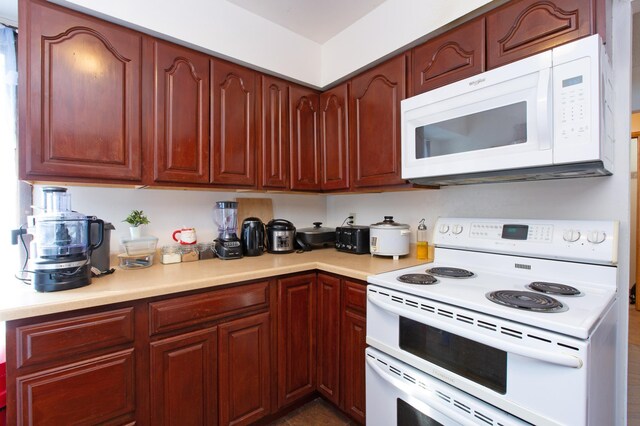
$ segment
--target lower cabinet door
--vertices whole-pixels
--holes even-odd
[[[217,332],[216,328],[209,328],[172,337],[151,343],[150,356],[150,382],[151,400],[150,421],[151,425],[173,425],[177,426],[200,425],[217,425],[216,403],[217,399],[216,354]]]
[[[269,313],[263,313],[225,323],[219,326],[219,417],[221,425],[247,425],[270,413],[270,352]]]
[[[101,424],[110,425],[134,423],[135,417],[135,384],[134,349],[129,349],[17,378],[17,425],[36,425],[43,424],[58,425],[84,425]]]
[[[343,349],[344,353],[343,358],[342,378],[343,388],[343,410],[358,421],[364,424],[365,420],[365,359],[366,337],[366,318],[350,311],[344,311],[342,326]]]
[[[318,273],[317,290],[317,388],[319,392],[335,405],[339,405],[339,377],[340,355],[340,304],[341,298],[340,287],[340,278]]]
[[[278,280],[278,356],[278,409],[316,391],[316,292],[315,288],[316,274],[312,273],[284,278]]]

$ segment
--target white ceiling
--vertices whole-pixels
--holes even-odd
[[[231,3],[318,43],[322,44],[382,4],[386,0],[242,0],[226,0]]]
[[[4,22],[13,25],[17,25],[18,17],[18,0],[0,0],[0,23]]]

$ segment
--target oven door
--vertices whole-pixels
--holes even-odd
[[[369,347],[366,351],[366,382],[367,426],[424,426],[447,425],[477,425],[480,419],[482,425],[500,425],[507,426],[524,425],[524,422],[499,410],[401,362],[392,358],[377,350]]]
[[[421,298],[369,284],[367,311],[367,343],[372,346],[416,368],[513,415],[535,424],[586,424],[587,414],[588,353],[589,342],[576,339],[426,299]]]
[[[551,52],[549,51],[402,101],[401,119],[402,127],[402,177],[406,179],[463,174],[549,165],[553,164],[552,141],[553,134],[552,123],[553,103],[551,93]]]

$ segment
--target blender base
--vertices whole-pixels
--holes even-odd
[[[42,271],[35,270],[32,283],[35,290],[39,292],[50,292],[73,289],[86,286],[91,284],[91,267],[88,263],[79,268],[75,267],[66,269]],[[68,275],[70,273],[74,274]]]

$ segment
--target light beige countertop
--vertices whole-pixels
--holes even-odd
[[[3,288],[0,294],[0,321],[5,321],[104,305],[252,280],[312,270],[317,270],[333,273],[355,279],[364,280],[370,275],[413,266],[428,262],[416,259],[414,246],[412,252],[396,261],[389,257],[373,257],[369,255],[356,255],[342,252],[329,248],[302,253],[280,254],[265,254],[261,256],[230,260],[212,259],[192,262],[164,265],[159,262],[159,256],[156,256],[154,265],[148,268],[131,270],[123,270],[117,267],[115,273],[98,278],[94,278],[89,286],[71,290],[46,293],[38,293],[30,286],[24,284],[12,276],[5,276],[2,284]]]

